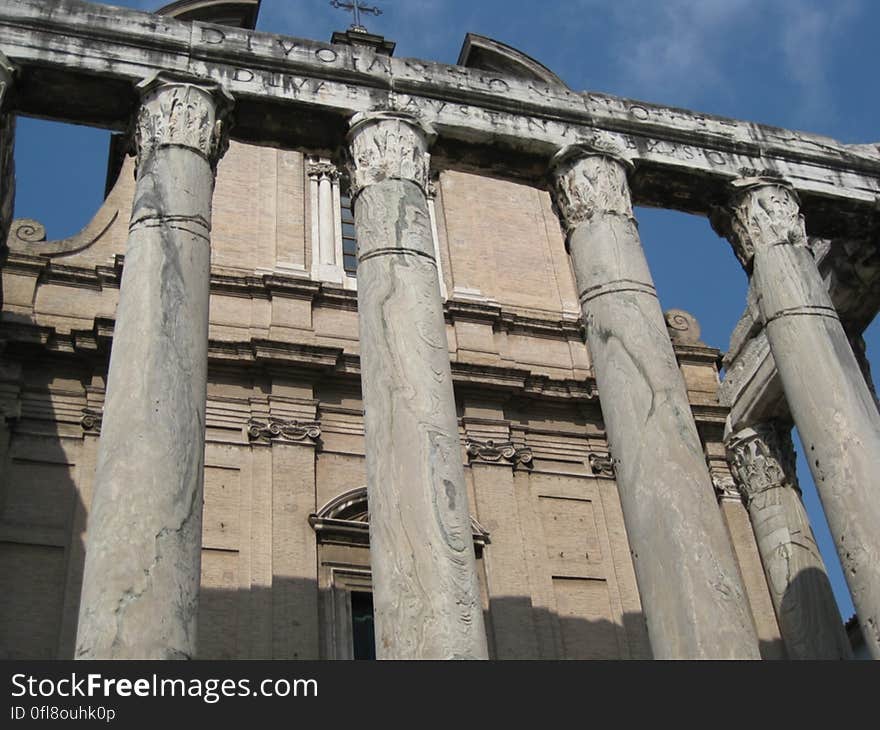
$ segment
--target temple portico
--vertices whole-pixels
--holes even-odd
[[[505,652],[534,658],[583,655],[648,656],[660,659],[759,659],[766,629],[792,659],[852,657],[798,488],[790,430],[797,427],[839,553],[868,649],[880,659],[880,412],[853,347],[864,324],[839,311],[810,239],[831,240],[827,267],[860,258],[876,239],[880,150],[568,89],[551,71],[503,44],[469,35],[458,66],[391,58],[393,45],[369,34],[320,43],[84,3],[7,1],[0,13],[0,234],[13,254],[4,274],[39,280],[56,260],[93,244],[12,241],[14,116],[27,114],[101,126],[126,134],[135,156],[135,177],[108,197],[128,221],[118,281],[103,264],[87,382],[94,454],[75,457],[92,480],[85,551],[75,633],[76,659],[191,658],[197,657],[201,598],[232,611],[255,656],[273,655],[273,631],[305,633],[276,654],[313,658],[320,621],[322,656],[350,656],[354,623],[373,612],[378,659],[487,659]],[[673,208],[704,216],[731,244],[750,279],[750,303],[719,386],[720,353],[700,342],[672,339],[643,249],[633,205]],[[223,241],[244,260],[270,234],[269,267],[218,258],[214,227],[224,166],[232,157],[230,179],[241,188],[236,216],[272,207],[272,223],[248,228],[224,222]],[[18,278],[2,334],[22,362],[59,347]],[[514,242],[504,256],[526,258],[509,302],[492,292],[486,245],[495,227]],[[546,271],[553,271],[557,313],[514,300]],[[736,530],[716,499],[719,469],[742,516]],[[6,416],[0,447],[10,464],[28,462],[11,451],[18,417]],[[28,417],[24,375],[0,392]],[[518,206],[551,226],[517,236]],[[485,224],[491,192],[498,190],[507,220]],[[63,99],[48,100],[40,81],[70,89]],[[205,592],[206,575],[227,587]],[[212,407],[212,381],[226,388]],[[523,636],[521,654],[504,630]],[[103,290],[118,289],[118,304],[107,302]],[[83,357],[72,334],[69,357]],[[759,621],[756,594],[769,606]],[[711,399],[694,396],[696,379]]]

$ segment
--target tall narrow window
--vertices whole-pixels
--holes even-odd
[[[357,242],[349,183],[348,177],[340,177],[340,206],[342,237],[343,265],[346,276],[355,278],[357,267]]]
[[[350,595],[351,605],[353,656],[354,660],[374,660],[376,659],[372,592],[352,591]]]

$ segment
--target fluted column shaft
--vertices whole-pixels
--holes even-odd
[[[77,639],[76,658],[181,659],[194,657],[200,573],[208,330],[211,210],[216,163],[224,150],[222,120],[231,101],[215,83],[160,74],[141,86],[141,104],[136,126],[137,164],[136,186],[111,354],[88,537]]]
[[[794,190],[784,181],[773,178],[747,178],[734,183],[735,193],[726,222],[728,234],[751,279],[773,357],[839,554],[869,651],[880,659],[880,488],[880,414],[807,244],[804,222]]]
[[[382,112],[354,117],[350,134],[351,179],[358,239],[358,296],[367,477],[377,653],[379,659],[485,659],[487,651],[445,327],[426,197],[431,133],[408,114]]]
[[[789,659],[851,659],[851,651],[836,604],[826,569],[815,540],[797,483],[794,448],[791,441],[790,428],[773,421],[743,429],[726,439],[731,467],[748,509],[778,622]]]
[[[614,152],[577,147],[564,150],[554,159],[553,193],[566,230],[598,389],[638,583],[653,653],[656,658],[759,658],[758,642],[746,596],[718,506],[684,383],[668,334],[633,216],[625,162]]]

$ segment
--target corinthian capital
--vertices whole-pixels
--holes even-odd
[[[624,155],[622,149],[611,138],[598,137],[590,143],[574,145],[561,149],[551,161],[551,194],[556,208],[566,230],[570,231],[579,224],[590,219],[598,213],[617,215],[632,218],[632,205],[627,175],[632,164]]]
[[[713,216],[713,224],[718,232],[729,239],[733,246],[737,257],[745,268],[749,271],[756,249],[784,243],[800,246],[808,246],[798,197],[792,186],[784,179],[772,177],[746,177],[732,182],[733,192],[730,204],[726,210]]]
[[[362,188],[389,179],[400,179],[415,182],[427,195],[428,189],[430,161],[428,150],[436,135],[432,129],[412,115],[394,110],[356,114],[352,119],[349,135],[349,170],[352,194],[356,195]]]
[[[791,487],[799,491],[796,472],[794,449],[790,434],[783,425],[773,420],[743,429],[726,438],[726,446],[731,470],[739,487],[747,501],[766,490],[779,487]]]
[[[135,140],[139,166],[158,149],[164,147],[178,147],[187,148],[202,155],[214,168],[228,146],[227,121],[233,102],[231,95],[218,83],[200,78],[161,72],[138,85],[141,96],[141,105],[135,128]]]

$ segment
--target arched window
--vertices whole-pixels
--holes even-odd
[[[372,615],[372,588],[369,555],[369,515],[366,487],[362,486],[342,493],[328,502],[315,513],[309,516],[309,522],[317,535],[321,623],[321,655],[323,659],[375,659],[375,650]],[[480,566],[484,546],[489,543],[489,534],[472,516],[471,523],[476,555]],[[479,569],[482,593],[486,593],[483,571]]]

